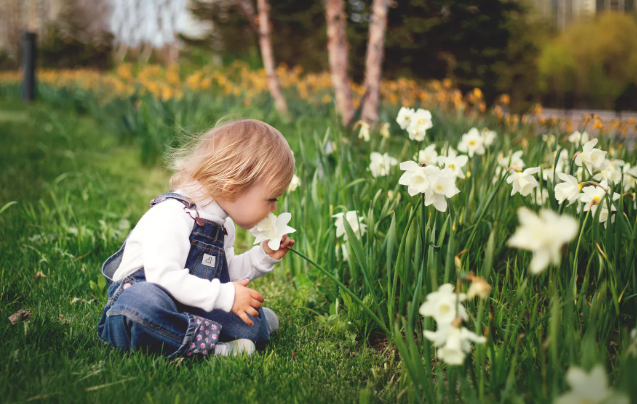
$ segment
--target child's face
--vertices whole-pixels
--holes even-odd
[[[251,229],[259,222],[267,217],[270,212],[274,212],[277,208],[276,203],[276,198],[281,195],[272,195],[272,192],[266,188],[264,183],[257,183],[250,188],[243,194],[231,201],[220,196],[216,200],[220,207],[231,217],[235,224],[245,229]]]

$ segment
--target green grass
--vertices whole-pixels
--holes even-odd
[[[581,146],[573,144],[558,125],[546,129],[557,138],[554,145],[532,134],[535,128],[528,122],[511,126],[497,120],[494,114],[432,108],[433,125],[423,142],[411,141],[395,122],[395,106],[382,106],[381,120],[392,123],[390,139],[382,139],[375,131],[367,143],[335,122],[333,110],[318,110],[296,99],[292,122],[281,122],[268,99],[253,107],[211,91],[165,102],[141,94],[100,105],[101,90],[41,88],[40,94],[52,107],[89,114],[96,122],[40,109],[30,110],[28,120],[6,122],[13,134],[1,137],[9,143],[0,153],[6,153],[2,168],[7,195],[0,203],[2,226],[12,267],[1,275],[12,310],[36,307],[35,290],[57,278],[62,285],[37,302],[66,294],[61,301],[83,298],[69,308],[95,307],[104,296],[87,286],[98,279],[100,264],[119,244],[147,206],[148,200],[164,190],[167,174],[153,166],[168,148],[180,142],[174,133],[195,128],[231,112],[263,120],[282,130],[295,153],[296,171],[303,185],[283,196],[279,210],[291,213],[296,252],[283,260],[273,277],[255,284],[272,302],[271,307],[282,314],[284,330],[271,346],[281,346],[277,377],[292,382],[272,388],[271,401],[303,391],[297,401],[308,400],[467,403],[552,402],[570,389],[565,376],[570,369],[603,366],[613,389],[637,400],[637,337],[631,335],[637,320],[637,208],[629,194],[616,201],[615,221],[603,226],[597,216],[577,212],[577,205],[559,205],[555,198],[555,183],[538,178],[549,197],[539,206],[533,196],[511,195],[511,184],[494,180],[499,154],[522,150],[526,167],[551,166],[562,148],[569,151],[568,173],[575,173],[574,156]],[[472,127],[494,129],[499,134],[483,155],[473,155],[466,167],[466,178],[455,182],[461,193],[448,200],[448,210],[440,212],[408,194],[406,187],[398,184],[402,171],[394,166],[387,176],[374,178],[367,169],[372,151],[387,152],[402,163],[433,142],[439,152],[449,146],[457,148],[462,134]],[[460,366],[445,364],[423,332],[441,326],[417,311],[428,295],[447,282],[466,292],[465,275],[471,270],[493,285],[487,300],[471,299],[464,303],[469,315],[463,326],[487,337],[485,344],[475,344]],[[577,219],[580,229],[577,239],[562,246],[560,263],[535,276],[528,271],[532,253],[506,245],[520,224],[516,211],[524,206],[534,211],[549,209]],[[612,133],[599,137],[598,147],[631,164],[637,163],[637,153],[625,138]],[[368,229],[360,239],[347,224],[348,242],[336,236],[333,213],[357,210]],[[152,376],[152,364],[85,387],[115,382],[144,373]],[[287,368],[287,364],[298,366],[304,352],[324,352],[335,355],[332,363],[307,354],[306,368]],[[248,248],[251,238],[242,230],[238,232],[237,250]],[[40,269],[51,277],[33,279],[20,273],[34,274]],[[363,346],[391,346],[379,355]],[[327,140],[338,145],[333,153],[324,152]],[[608,188],[624,195],[621,180]],[[237,373],[258,380],[254,374],[239,366]],[[249,359],[262,368],[265,356]],[[138,148],[119,148],[123,144],[136,144]],[[111,127],[115,137],[104,132]],[[17,199],[19,204],[3,205]]]
[[[314,321],[310,311],[298,309],[317,297],[316,286],[305,283],[302,288],[278,271],[254,282],[254,288],[262,292],[268,305],[280,315],[281,331],[273,336],[267,349],[249,358],[213,358],[200,362],[169,362],[160,357],[139,352],[123,353],[99,340],[95,330],[106,299],[106,291],[91,290],[90,281],[97,282],[103,261],[118,249],[131,228],[147,209],[149,200],[167,190],[168,172],[160,168],[149,168],[140,164],[138,148],[120,146],[117,138],[91,119],[38,104],[26,107],[14,103],[0,102],[0,208],[13,201],[0,215],[0,354],[0,397],[2,402],[136,402],[154,403],[199,402],[356,402],[361,397],[393,401],[400,390],[397,366],[394,353],[377,351],[361,343],[350,343],[336,327]],[[33,316],[12,326],[7,318],[20,309],[29,310]],[[240,230],[236,247],[239,252],[250,248],[247,232]],[[46,277],[36,276],[41,271]]]

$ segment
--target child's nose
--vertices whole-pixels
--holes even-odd
[[[271,212],[272,212],[276,211],[277,207],[276,208],[276,203],[273,203],[273,208],[272,206]]]

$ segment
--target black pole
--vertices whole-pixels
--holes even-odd
[[[36,34],[28,31],[23,31],[22,34],[21,55],[22,59],[21,63],[21,67],[23,74],[23,85],[22,89],[23,97],[23,101],[30,102],[35,99],[35,79],[36,57]]]

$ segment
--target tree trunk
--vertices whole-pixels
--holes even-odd
[[[336,100],[336,107],[341,116],[344,125],[349,125],[354,115],[351,91],[348,74],[348,43],[345,30],[346,24],[343,0],[326,0],[326,16],[328,44],[327,43],[331,76],[334,88]]]
[[[253,30],[258,34],[259,32],[259,25],[258,25],[256,13],[252,4],[249,0],[236,0],[237,5],[239,6],[244,14],[248,20]]]
[[[276,74],[275,65],[270,36],[269,5],[267,0],[257,0],[259,16],[259,42],[263,61],[266,74],[268,79],[268,83],[272,97],[274,98],[276,107],[280,114],[287,118],[288,114],[287,103],[281,91],[280,83]]]
[[[257,17],[253,6],[250,0],[236,0],[237,4],[243,12],[249,21],[252,28],[257,32],[259,39],[259,45],[268,82],[270,93],[275,102],[275,106],[281,115],[286,118],[288,117],[288,110],[286,101],[281,91],[281,87],[276,72],[274,59],[270,37],[269,6],[267,0],[257,0],[258,13],[258,25],[257,22]]]
[[[173,42],[164,45],[164,59],[166,65],[173,65],[179,63],[179,54],[178,39],[179,41],[178,35],[174,35],[174,39]]]
[[[366,58],[365,83],[366,97],[363,104],[362,113],[362,119],[369,124],[373,125],[377,123],[379,119],[378,113],[380,100],[380,84],[382,76],[382,64],[384,53],[384,42],[387,23],[387,16],[389,0],[374,0],[372,6],[372,14],[369,27],[369,33]]]

